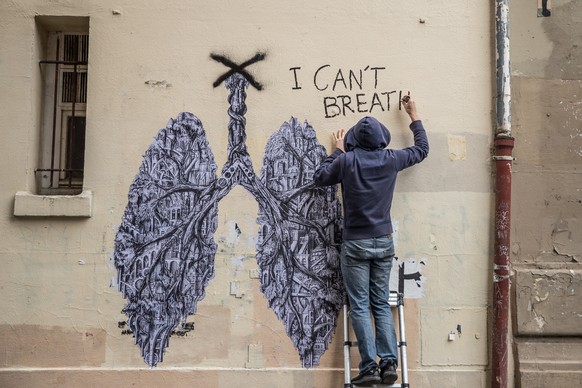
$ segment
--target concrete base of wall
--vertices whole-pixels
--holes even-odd
[[[563,387],[582,387],[582,338],[562,338],[550,339],[546,338],[530,339],[520,339],[516,341],[518,365],[517,369],[520,383],[517,387],[530,388]]]
[[[100,369],[16,369],[0,371],[0,386],[6,388],[19,387],[89,387],[93,386],[106,387],[157,387],[164,386],[177,388],[182,387],[199,387],[210,388],[247,386],[255,388],[290,387],[339,388],[344,386],[344,375],[342,369],[258,369],[226,369],[130,369],[122,370]],[[410,387],[461,387],[486,388],[486,371],[460,371],[456,370],[422,371],[410,370]]]
[[[545,388],[549,387],[560,388],[569,388],[582,386],[582,371],[572,372],[567,373],[563,372],[549,371],[528,371],[520,373],[520,387],[525,388]]]

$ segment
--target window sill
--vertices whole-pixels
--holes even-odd
[[[76,195],[37,195],[29,192],[20,191],[15,194],[14,209],[14,216],[23,217],[92,217],[92,191],[84,191],[80,194]]]

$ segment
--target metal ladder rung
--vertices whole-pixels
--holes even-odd
[[[400,305],[398,304],[404,303],[400,300],[399,299],[399,294],[396,292],[390,292],[388,300],[388,302],[391,307],[396,307]]]
[[[378,384],[376,385],[372,385],[372,387],[383,388],[410,388],[410,385],[408,384],[394,384],[390,385]],[[352,388],[350,387],[358,388],[358,386],[357,385],[349,384],[345,384],[344,387],[347,388]]]

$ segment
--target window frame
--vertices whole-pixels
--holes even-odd
[[[73,133],[67,127],[70,117],[86,117],[87,106],[88,52],[89,35],[88,28],[60,28],[56,26],[49,26],[46,33],[46,44],[44,54],[44,59],[39,62],[42,80],[42,97],[43,105],[41,117],[40,139],[41,143],[39,166],[35,171],[37,182],[37,192],[42,195],[75,195],[83,192],[84,174],[84,155],[87,143],[83,142],[82,147],[71,148],[69,133]],[[73,158],[78,157],[80,153],[83,164],[82,169],[72,169]],[[73,61],[66,57],[66,49],[74,46]],[[67,93],[68,101],[63,101],[63,92],[68,86],[72,95]],[[67,73],[72,73],[73,83],[65,83]],[[82,130],[85,137],[87,127],[85,118],[85,125]],[[84,38],[69,38],[69,36],[86,37]],[[66,46],[67,40],[72,42],[70,46]],[[67,52],[71,57],[71,51]]]

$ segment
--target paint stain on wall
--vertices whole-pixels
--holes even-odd
[[[543,17],[542,24],[546,36],[552,43],[552,52],[548,59],[546,67],[546,77],[550,79],[575,80],[582,80],[582,8],[579,1],[564,2],[558,6],[554,6],[551,11],[551,17]],[[554,96],[549,95],[548,90],[544,90],[540,95]],[[561,99],[568,94],[566,94],[555,96]]]
[[[572,218],[570,219],[561,219],[557,222],[555,224],[551,234],[551,240],[553,247],[555,253],[576,263],[580,262],[582,251],[582,242],[578,234],[582,228],[577,218]]]
[[[158,80],[147,80],[149,81],[145,81],[145,84],[150,87],[153,88],[167,89],[172,87],[172,84],[167,82],[166,80],[156,81]]]
[[[462,160],[466,160],[467,149],[466,146],[466,136],[448,135],[447,137],[448,143],[449,159],[453,161]]]
[[[0,365],[6,367],[57,368],[70,367],[98,367],[105,363],[106,351],[105,347],[107,334],[104,329],[95,329],[77,330],[36,325],[0,325],[0,343],[3,349],[0,356]]]

